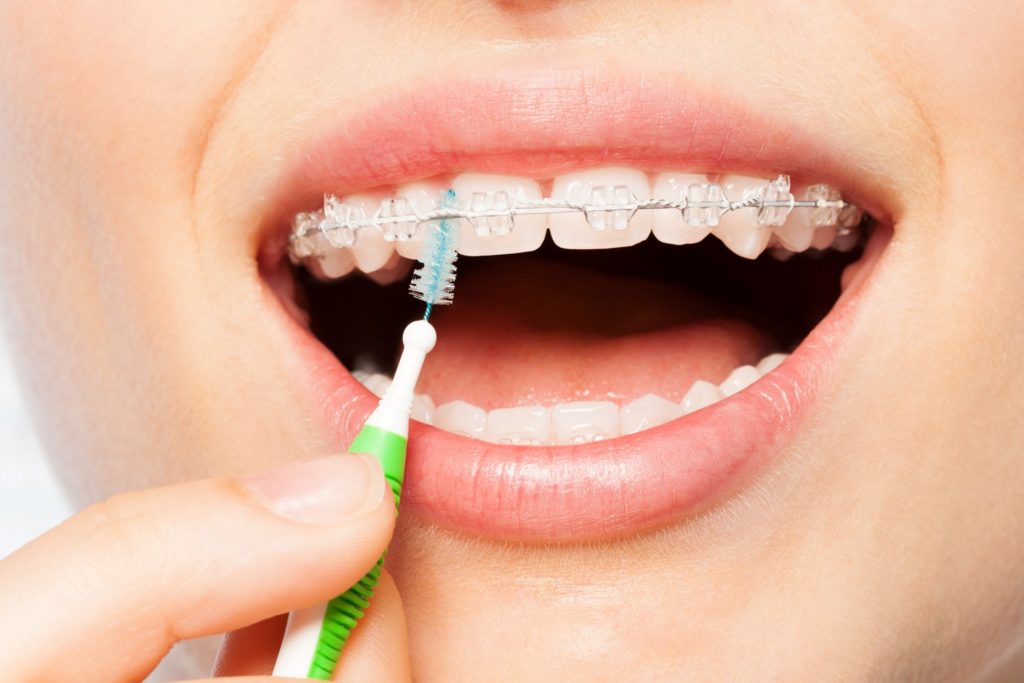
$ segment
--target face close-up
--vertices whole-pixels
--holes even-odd
[[[392,380],[405,326],[425,314],[408,283],[442,235],[458,252],[452,304],[431,309],[438,340],[417,383],[399,518],[385,564],[404,605],[412,677],[419,681],[1013,681],[1024,671],[1024,339],[1024,87],[1024,11],[1019,2],[835,1],[811,3],[549,0],[63,3],[16,0],[0,7],[0,304],[22,387],[49,459],[78,507],[126,491],[201,478],[231,476],[346,449]]]

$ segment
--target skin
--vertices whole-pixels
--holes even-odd
[[[44,679],[30,653],[52,651],[51,634],[78,628],[74,642],[62,644],[64,680],[137,680],[178,639],[232,629],[329,596],[386,546],[391,529],[388,508],[313,524],[281,522],[230,477],[331,451],[327,436],[305,415],[284,340],[265,324],[267,303],[255,265],[262,191],[306,129],[356,112],[360,103],[432,73],[465,73],[545,60],[562,65],[680,67],[701,85],[728,78],[741,91],[765,82],[785,85],[794,114],[807,103],[836,107],[832,136],[848,135],[871,150],[876,172],[890,178],[895,232],[850,334],[857,364],[841,368],[827,398],[779,466],[713,511],[641,537],[604,544],[525,549],[468,539],[403,516],[385,589],[351,665],[369,680],[446,680],[1018,680],[1024,672],[1024,461],[1024,359],[1021,185],[1024,148],[1024,11],[1018,2],[931,3],[902,0],[815,3],[541,2],[259,2],[103,4],[16,0],[0,5],[0,285],[6,328],[42,438],[74,498],[84,505],[123,491],[212,478],[103,502],[0,564],[0,638],[25,644],[0,653],[0,670]],[[259,674],[281,625],[278,619],[235,636],[218,671]],[[339,574],[310,586],[301,552],[319,552]],[[232,584],[240,589],[196,617],[195,612]],[[138,604],[146,611],[128,621],[111,606]],[[155,624],[152,639],[132,640],[140,624]],[[35,611],[40,623],[25,629],[24,616]]]

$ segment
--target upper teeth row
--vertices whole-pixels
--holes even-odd
[[[469,221],[477,237],[508,236],[515,230],[516,217],[580,213],[594,231],[625,231],[638,211],[679,211],[684,224],[693,228],[714,228],[725,213],[751,209],[758,226],[782,226],[794,209],[811,209],[809,224],[816,227],[837,227],[846,231],[860,223],[863,213],[854,205],[843,200],[836,189],[822,183],[807,187],[801,200],[793,196],[789,176],[781,175],[760,185],[725,189],[721,183],[705,182],[672,185],[672,197],[642,199],[626,184],[604,185],[578,182],[564,198],[530,198],[521,191],[503,189],[470,192],[457,206],[445,208],[434,206],[426,210],[402,196],[383,199],[371,215],[363,205],[346,202],[333,195],[325,196],[323,210],[297,214],[289,241],[290,253],[295,260],[319,255],[315,237],[320,233],[332,247],[353,247],[361,230],[370,229],[379,232],[388,242],[402,242],[414,239],[423,225],[443,220],[462,219]]]

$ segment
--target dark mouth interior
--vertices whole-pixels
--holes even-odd
[[[862,245],[847,253],[809,250],[783,263],[765,254],[753,261],[736,256],[716,239],[710,237],[695,245],[672,246],[651,239],[630,248],[599,250],[564,250],[555,246],[549,238],[539,251],[522,254],[459,258],[455,306],[475,288],[495,285],[484,274],[500,265],[503,273],[527,272],[541,262],[548,269],[564,269],[566,279],[584,270],[614,281],[618,291],[635,287],[639,293],[654,282],[678,290],[681,302],[695,293],[714,303],[702,315],[739,317],[772,337],[777,343],[776,350],[789,351],[797,346],[834,305],[841,293],[840,281],[843,270],[862,256]],[[309,311],[311,332],[347,367],[369,363],[386,372],[392,370],[404,325],[423,314],[423,304],[408,295],[408,278],[383,287],[357,273],[336,281],[319,282],[300,267],[296,272],[299,305]],[[575,316],[553,316],[549,323],[569,335],[582,325],[592,334],[595,326],[607,325],[607,334],[615,335],[622,311],[611,317],[587,317],[585,323]],[[580,309],[604,305],[598,294],[582,294],[572,303]],[[540,309],[553,303],[541,299],[529,305]],[[870,227],[867,222],[860,228],[863,246]]]

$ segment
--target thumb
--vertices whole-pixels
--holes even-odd
[[[376,563],[388,543],[394,524],[394,502],[377,462],[368,456],[344,455],[290,465],[245,479],[214,479],[118,496],[92,507],[0,562],[0,668],[10,680],[120,681],[141,679],[156,665],[176,641],[233,630],[281,613],[326,601],[355,582]],[[53,657],[54,640],[60,641],[60,657]]]

